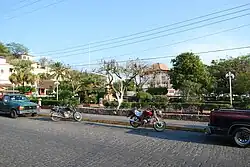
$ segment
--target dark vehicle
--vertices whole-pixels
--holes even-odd
[[[19,114],[20,115],[23,115],[30,114],[33,116],[37,115],[38,112],[40,108],[38,104],[31,102],[30,101],[25,95],[17,94],[6,94],[2,96],[0,100],[0,112],[3,114],[9,114],[11,118],[17,118]]]
[[[140,111],[135,108],[135,109],[130,112],[127,116],[128,117],[130,117],[130,125],[135,128],[142,126],[146,124],[152,124],[154,129],[158,132],[164,131],[166,127],[166,123],[160,119],[157,115],[161,116],[162,114],[160,110],[156,110],[155,108],[143,110],[144,111]]]
[[[210,116],[210,121],[207,128],[206,129],[206,134],[209,135],[213,134],[230,136],[239,147],[246,147],[250,145],[250,110],[246,110],[226,109],[219,109],[211,111]]]
[[[51,109],[51,119],[54,121],[60,121],[62,119],[67,119],[72,118],[76,121],[78,121],[78,122],[82,120],[82,114],[79,112],[73,107],[65,106],[67,107],[61,106],[56,106]]]

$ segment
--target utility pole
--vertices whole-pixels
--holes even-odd
[[[56,86],[56,96],[57,102],[59,98],[58,97],[58,93],[59,89],[58,88],[60,83],[57,81],[54,83]]]
[[[226,78],[229,78],[229,82],[230,92],[230,103],[232,107],[233,96],[232,95],[232,78],[233,80],[235,76],[234,75],[234,74],[229,71],[226,75]]]
[[[89,62],[88,65],[89,63],[88,67],[89,71],[90,71],[90,44],[88,42],[88,54]]]

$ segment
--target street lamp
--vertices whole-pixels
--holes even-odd
[[[230,92],[230,103],[232,107],[232,78],[233,80],[235,76],[234,75],[234,74],[229,71],[226,75],[226,78],[229,78],[229,82]]]
[[[56,86],[56,96],[58,102],[58,87],[60,83],[57,81],[54,83]]]

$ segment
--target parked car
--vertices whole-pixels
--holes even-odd
[[[20,115],[24,115],[29,114],[33,116],[37,115],[38,112],[40,108],[38,104],[31,102],[30,101],[25,95],[19,94],[4,94],[0,100],[0,112],[3,114],[9,114],[11,118],[17,118],[19,114]]]
[[[236,144],[240,147],[246,147],[250,145],[250,110],[246,110],[226,109],[219,109],[211,111],[210,116],[210,121],[208,125],[205,130],[207,135],[215,134],[220,135],[226,135],[232,138]]]

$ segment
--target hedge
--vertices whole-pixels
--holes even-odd
[[[41,102],[43,107],[45,104],[45,106],[49,106],[60,105],[60,101],[54,100],[42,100]],[[31,102],[38,103],[38,102],[37,98],[36,100],[30,100]]]
[[[229,104],[225,104],[207,103],[174,103],[156,102],[123,102],[120,108],[135,108],[133,107],[141,108],[139,107],[145,108],[154,106],[160,109],[166,109],[170,108],[175,110],[186,109],[190,108],[191,111],[194,108],[200,110],[210,110],[218,108],[230,108],[230,106]],[[118,103],[115,101],[111,102],[108,102],[104,103],[104,106],[108,107],[113,108],[117,107]]]

